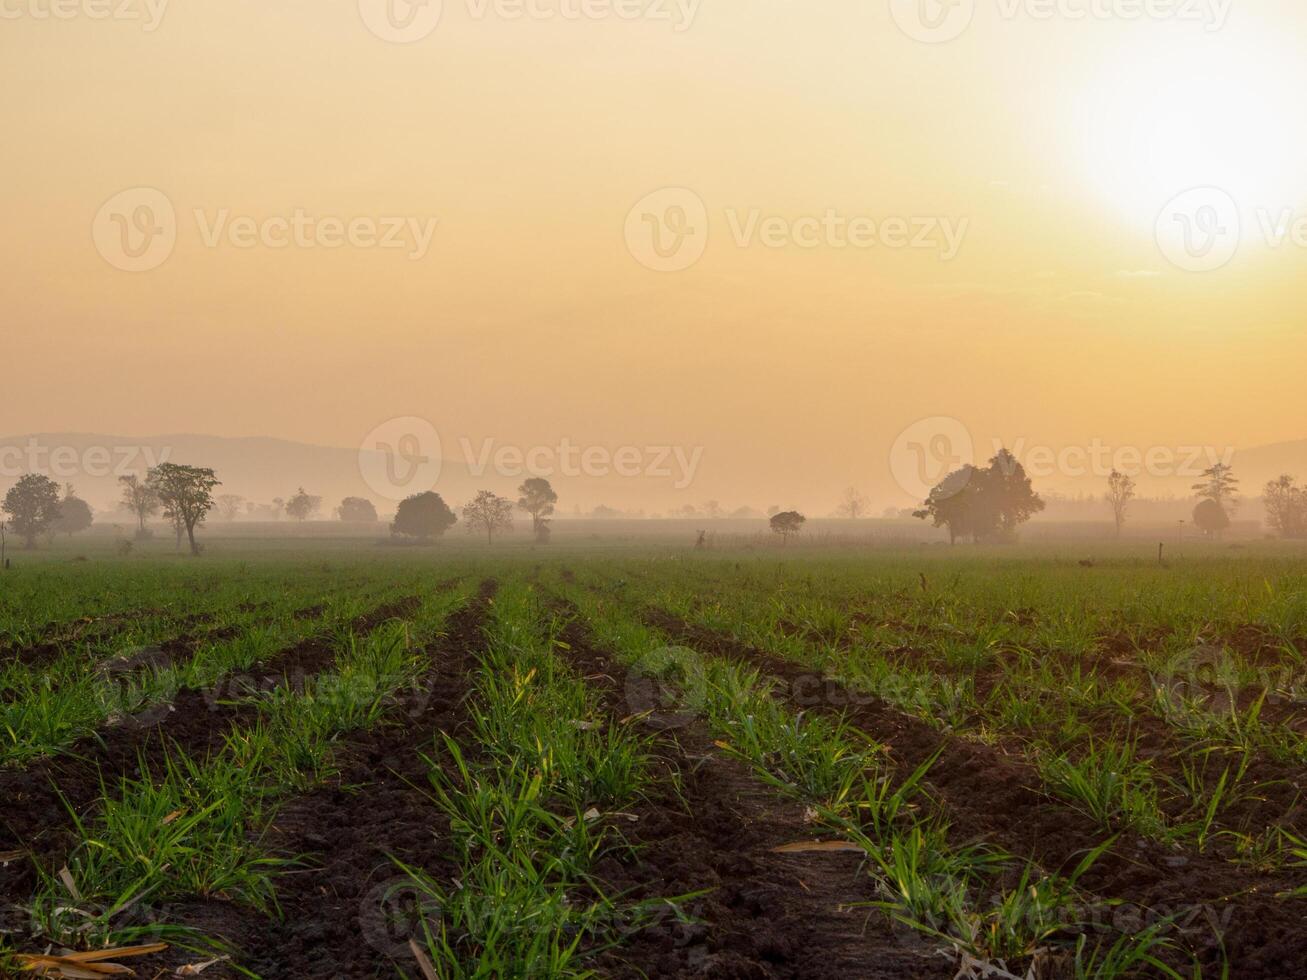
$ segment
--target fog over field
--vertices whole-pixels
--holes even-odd
[[[1292,0],[0,0],[0,356],[0,978],[294,980],[1291,980],[1307,965],[1307,170],[1307,6]]]

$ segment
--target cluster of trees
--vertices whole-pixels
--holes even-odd
[[[44,535],[50,537],[60,533],[71,535],[87,529],[93,524],[93,512],[89,504],[77,496],[72,484],[65,485],[62,499],[59,486],[48,477],[29,473],[7,492],[2,509],[9,516],[6,524],[23,539],[26,549],[34,547],[38,538]]]
[[[183,534],[187,536],[193,553],[200,553],[193,533],[216,504],[211,491],[219,484],[211,470],[169,463],[150,468],[144,481],[137,475],[121,477],[123,503],[139,520],[138,538],[149,536],[145,520],[161,511],[176,530],[179,548]],[[89,528],[94,520],[90,505],[76,496],[73,486],[67,486],[61,500],[58,485],[47,476],[27,473],[6,494],[3,509],[13,530],[22,537],[27,548],[33,548],[40,536],[61,533],[73,534]]]
[[[1015,539],[1017,527],[1045,508],[1044,502],[1033,490],[1030,480],[1019,461],[1008,450],[1002,449],[983,468],[968,464],[948,474],[931,492],[923,507],[913,512],[916,518],[932,521],[934,526],[948,529],[951,544],[961,537],[970,537],[976,541],[1010,541]]]
[[[393,535],[407,537],[423,542],[440,537],[458,521],[458,517],[437,492],[429,491],[409,497],[400,503],[391,531]],[[462,518],[469,533],[485,533],[488,543],[493,544],[495,534],[513,528],[514,502],[489,490],[481,490],[473,500],[461,508]],[[515,506],[531,516],[533,533],[537,542],[546,544],[550,539],[552,519],[558,497],[547,479],[530,477],[517,489],[520,495]]]

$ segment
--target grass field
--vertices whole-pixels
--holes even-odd
[[[122,559],[96,541],[23,557],[0,584],[0,970],[73,977],[108,975],[113,962],[144,976],[379,977],[775,977],[1294,978],[1307,962],[1307,556],[1275,543],[1174,547],[1160,565],[1154,543],[980,549],[728,547],[700,552],[657,540],[600,543],[561,536],[555,546],[377,548],[342,539],[218,543],[199,561],[153,550]]]

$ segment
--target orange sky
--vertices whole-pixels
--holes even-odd
[[[4,133],[0,288],[8,362],[2,431],[261,434],[348,447],[393,415],[430,417],[446,439],[704,446],[704,494],[752,500],[884,479],[887,451],[901,430],[926,415],[959,418],[980,442],[1249,445],[1305,437],[1303,293],[1307,206],[1307,132],[1302,105],[1307,14],[1298,0],[1147,0],[1171,18],[1126,17],[1146,0],[981,0],[961,36],[934,44],[908,37],[914,0],[589,0],[590,17],[537,16],[583,9],[581,0],[536,0],[519,19],[510,0],[445,0],[438,25],[419,41],[393,44],[369,30],[357,0],[150,0],[0,0],[0,132]],[[1169,200],[1193,187],[1218,187],[1243,221],[1236,254],[1218,269],[1190,272],[1157,242],[1158,217]],[[635,203],[663,187],[687,188],[706,210],[706,248],[682,271],[654,272],[625,232]],[[156,188],[175,208],[175,248],[155,269],[127,273],[102,253],[119,229],[100,210],[123,190]],[[404,221],[405,248],[273,246],[296,216]],[[892,219],[918,230],[939,217],[965,232],[957,249],[897,247]],[[877,244],[858,248],[822,229],[826,215],[876,228]],[[143,14],[139,20],[92,17],[98,7]],[[1279,248],[1264,229],[1287,219]],[[414,234],[437,222],[425,253]],[[1200,233],[1217,208],[1193,213]]]

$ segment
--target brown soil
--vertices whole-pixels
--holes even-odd
[[[929,774],[930,789],[947,810],[958,840],[991,840],[1015,854],[1032,857],[1049,870],[1071,870],[1106,834],[1092,821],[1039,791],[1041,780],[1032,767],[993,748],[953,737],[879,702],[854,693],[804,667],[742,644],[729,636],[685,622],[663,610],[650,610],[647,619],[678,642],[751,665],[781,680],[780,695],[805,710],[845,715],[852,724],[888,747],[901,765],[909,770],[940,753]],[[1307,903],[1275,897],[1280,892],[1304,884],[1301,877],[1258,875],[1211,856],[1171,853],[1143,840],[1122,836],[1081,881],[1099,896],[1130,902],[1145,914],[1169,913],[1194,918],[1192,931],[1186,934],[1209,972],[1219,976],[1220,950],[1210,919],[1222,935],[1234,976],[1247,980],[1279,980],[1295,974],[1307,957]]]
[[[451,616],[444,635],[431,649],[432,667],[421,687],[429,697],[400,720],[350,737],[341,746],[347,764],[339,780],[295,799],[284,807],[274,822],[273,841],[277,851],[300,858],[306,867],[278,878],[278,902],[284,915],[280,922],[264,922],[260,931],[242,943],[241,965],[268,979],[395,977],[397,960],[409,971],[416,973],[403,928],[387,920],[412,892],[387,897],[390,886],[403,885],[404,876],[392,858],[446,879],[456,871],[441,831],[443,822],[429,796],[423,753],[431,754],[439,732],[456,733],[464,723],[469,671],[482,638],[482,626],[496,583],[487,580],[475,600]]]
[[[856,853],[776,854],[772,847],[816,838],[802,806],[763,785],[742,765],[716,750],[703,724],[694,722],[663,734],[658,743],[665,776],[680,773],[680,796],[669,777],[654,781],[652,795],[634,809],[635,823],[622,824],[622,834],[637,850],[614,852],[596,870],[603,891],[632,901],[709,892],[686,905],[693,921],[683,922],[669,912],[651,927],[634,932],[600,958],[601,973],[610,977],[819,978],[952,978],[951,962],[908,933],[890,929],[879,914],[849,907],[876,898]],[[595,646],[585,628],[573,618],[563,634],[572,664],[603,693],[613,716],[624,715],[625,668]]]
[[[252,689],[268,690],[290,683],[300,683],[330,667],[337,653],[324,638],[312,638],[283,651],[261,665],[257,676],[226,677],[207,690],[182,689],[170,704],[151,707],[139,715],[102,728],[96,734],[72,747],[68,754],[41,760],[22,770],[0,770],[0,853],[24,849],[45,865],[72,845],[73,822],[70,810],[84,816],[104,793],[103,778],[110,792],[119,777],[139,778],[143,771],[158,771],[167,753],[179,751],[199,759],[221,748],[227,732],[253,721],[257,711],[249,704],[225,703],[221,700]],[[0,907],[25,897],[35,885],[35,870],[30,861],[17,861],[0,867]],[[412,610],[416,597],[386,604],[352,623],[357,632],[367,632],[383,622]]]

